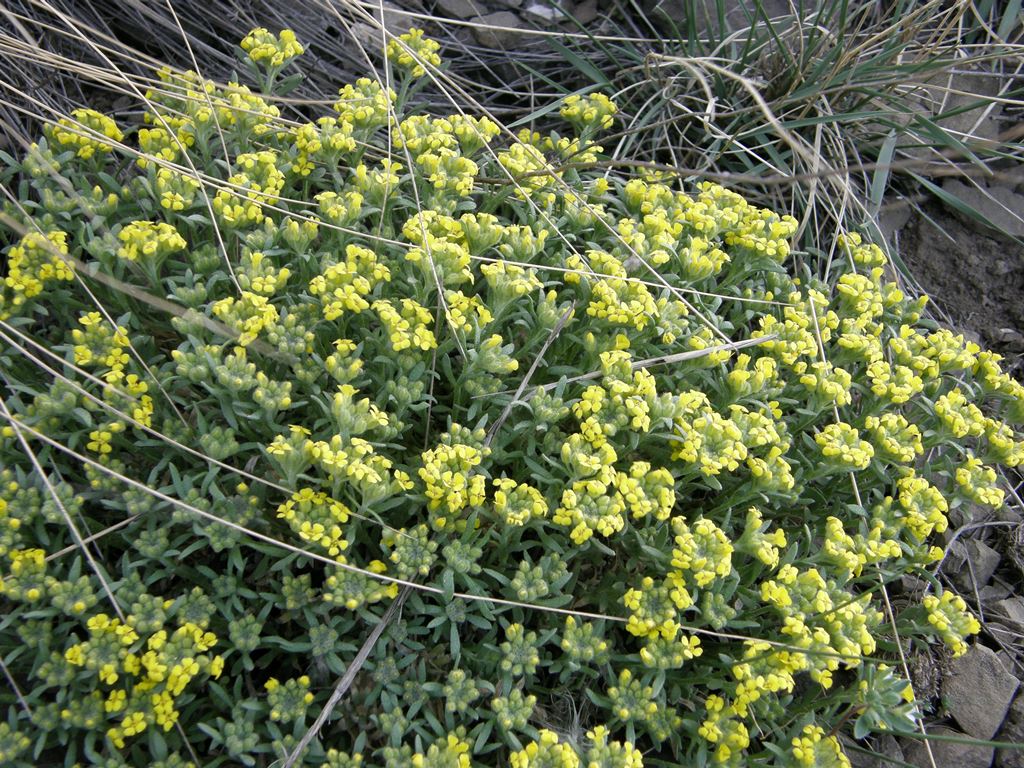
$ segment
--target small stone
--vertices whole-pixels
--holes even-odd
[[[1005,722],[997,736],[997,740],[1017,745],[1024,744],[1024,693],[1016,698],[1008,714]],[[1024,768],[1024,750],[1003,748],[996,751],[996,757],[994,765],[998,768]]]
[[[947,710],[967,733],[978,739],[991,739],[1000,727],[1012,702],[1019,684],[1018,680],[1006,671],[995,653],[985,646],[975,645],[963,656],[953,661],[950,670],[943,683],[942,694]],[[954,765],[958,763],[950,762],[941,764]]]
[[[995,185],[986,188],[964,183],[954,179],[949,179],[942,185],[944,190],[983,215],[998,229],[1011,236],[1018,237],[1024,235],[1024,224],[1021,220],[1021,211],[1024,211],[1024,196],[1005,186]],[[977,221],[971,216],[965,216],[965,221],[973,227]]]
[[[492,4],[497,6],[515,9],[519,8],[522,4],[523,0],[492,0]]]
[[[920,768],[930,768],[934,765],[940,768],[990,768],[994,753],[994,748],[978,745],[934,740],[929,742],[934,763],[928,753],[928,749],[923,739],[913,739],[907,738],[903,741],[904,753],[906,762]],[[928,728],[929,735],[937,735],[970,738],[950,728],[940,726]]]
[[[515,46],[522,39],[524,24],[517,14],[507,11],[501,11],[477,17],[473,20],[481,26],[474,28],[474,33],[479,44],[487,48],[496,49],[502,49]]]
[[[1015,264],[1006,259],[997,259],[994,263],[992,268],[993,274],[1000,277],[1004,277],[1016,271],[1017,268]]]
[[[481,3],[474,0],[437,0],[437,8],[450,17],[460,19],[468,19],[487,12],[487,8]]]
[[[949,513],[949,519],[951,524],[951,528],[958,529],[967,525],[974,523],[986,521],[993,517],[993,511],[991,507],[970,502],[966,502],[954,507]],[[947,529],[946,533],[951,536],[955,534],[955,530]],[[981,346],[986,347],[988,343],[981,343]]]
[[[1018,669],[1018,665],[1015,661],[1015,657],[1006,650],[1001,649],[997,653],[997,658],[1003,669],[1013,676],[1014,671]]]
[[[905,574],[901,576],[900,585],[900,590],[902,594],[910,594],[919,595],[925,593],[930,585],[922,578],[914,574]]]
[[[1016,509],[1004,504],[995,511],[994,518],[1001,521],[1020,525],[1024,524],[1024,516]]]
[[[958,571],[954,573],[951,562],[947,571],[952,576],[954,583],[966,592],[971,593],[984,587],[992,578],[1000,562],[1001,557],[999,553],[980,540],[973,539],[965,543],[963,550],[956,554],[965,557]]]
[[[1024,351],[1024,336],[1017,330],[1010,328],[1002,328],[995,331],[995,340],[1009,351],[1014,352]]]
[[[522,9],[522,13],[534,17],[539,20],[546,23],[550,23],[565,19],[566,16],[562,9],[562,3],[547,3],[535,2],[526,6]]]
[[[901,231],[911,220],[913,211],[910,205],[900,200],[890,205],[884,207],[879,213],[877,225],[882,236],[887,243],[894,243],[896,234]]]
[[[587,25],[597,19],[599,13],[597,0],[585,0],[585,2],[579,3],[574,11],[573,16],[578,23],[582,25]]]
[[[981,335],[977,330],[965,329],[961,331],[961,333],[966,341],[981,345],[982,339]]]
[[[904,762],[904,754],[898,741],[891,734],[877,734],[868,748],[873,750],[873,754],[868,754],[849,748],[844,744],[844,751],[850,761],[852,768],[888,768],[893,765],[897,765]]]
[[[393,35],[397,36],[405,33],[411,27],[415,25],[415,21],[412,16],[394,3],[387,0],[382,0],[382,2],[374,3],[370,12],[375,20],[373,24],[362,22],[357,22],[352,25],[351,33],[360,43],[367,47],[379,49],[381,42],[380,22],[383,18],[384,28]]]
[[[999,578],[994,578],[991,584],[987,585],[979,591],[979,596],[983,603],[987,605],[1004,599],[1010,596],[1014,591],[1011,585]]]
[[[1001,620],[1019,631],[1024,633],[1024,597],[1013,597],[997,601],[994,607],[994,611]]]

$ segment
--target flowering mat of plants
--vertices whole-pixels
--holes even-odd
[[[719,184],[684,182],[662,169],[626,174],[603,167],[600,136],[616,124],[616,104],[598,92],[564,99],[558,132],[510,132],[481,114],[434,116],[409,108],[415,93],[437,86],[438,46],[417,29],[390,41],[383,73],[342,86],[331,113],[305,124],[284,120],[275,102],[304,47],[291,33],[254,29],[240,48],[259,90],[163,68],[139,100],[146,126],[132,130],[89,108],[57,121],[19,157],[5,156],[8,195],[0,219],[7,264],[0,295],[0,601],[0,657],[8,687],[0,744],[3,765],[427,767],[849,766],[839,734],[916,733],[921,724],[907,656],[935,644],[962,655],[980,624],[934,574],[949,513],[958,505],[1002,506],[998,469],[1024,462],[1024,387],[1001,370],[1000,358],[922,316],[925,300],[905,297],[882,250],[854,232],[835,232],[817,256],[791,250],[797,221],[754,206]],[[888,591],[910,576],[920,588],[895,604]]]

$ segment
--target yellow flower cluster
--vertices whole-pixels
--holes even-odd
[[[4,288],[12,291],[9,297],[6,290],[0,294],[0,320],[8,317],[7,305],[16,310],[28,300],[37,296],[42,292],[46,283],[54,281],[70,281],[75,278],[71,264],[64,257],[68,255],[67,234],[59,229],[43,232],[27,232],[7,254],[7,274],[3,281]]]
[[[968,401],[967,397],[958,386],[949,392],[937,399],[934,406],[935,415],[939,418],[941,424],[954,438],[962,438],[967,436],[978,437],[984,434],[986,426],[986,418],[978,406]]]
[[[350,510],[341,503],[322,492],[317,492],[306,487],[296,492],[284,503],[278,507],[277,517],[284,519],[289,525],[302,539],[319,545],[331,556],[342,562],[346,562],[344,555],[350,544],[345,535],[343,526],[349,521]]]
[[[345,480],[361,492],[366,501],[382,498],[391,494],[409,490],[413,487],[408,474],[401,470],[395,469],[391,460],[377,452],[373,444],[362,438],[356,437],[344,438],[340,435],[333,435],[329,441],[304,441],[302,451],[306,459],[319,467],[335,482]],[[280,449],[287,447],[286,442]]]
[[[805,766],[809,768],[850,768],[850,762],[843,752],[836,736],[832,735],[827,735],[821,727],[814,725],[806,725],[800,735],[792,739],[792,754],[798,766]]]
[[[795,291],[787,297],[788,305],[784,307],[782,321],[773,315],[762,315],[759,320],[759,328],[750,335],[754,338],[766,338],[761,347],[779,362],[801,373],[800,364],[807,362],[801,358],[818,359],[818,348],[815,331],[821,331],[823,343],[829,341],[831,330],[823,311],[828,302],[817,291],[809,291],[806,297]],[[817,327],[810,306],[812,301],[815,306],[814,312],[819,319]],[[778,338],[768,338],[773,334]]]
[[[99,312],[89,312],[79,317],[80,328],[72,329],[73,351],[75,365],[104,369],[103,379],[109,384],[116,384],[124,378],[124,369],[129,359],[126,350],[130,345],[127,329],[122,326],[112,328]],[[147,391],[144,382],[140,393]]]
[[[282,30],[279,35],[275,35],[264,28],[255,28],[241,42],[241,47],[248,55],[251,61],[259,65],[276,68],[281,66],[304,52],[304,48],[297,40],[294,32],[289,29]]]
[[[379,283],[391,280],[390,268],[378,262],[377,256],[372,250],[355,244],[349,244],[345,251],[345,261],[326,265],[321,274],[313,278],[309,284],[309,290],[312,295],[320,298],[325,319],[332,321],[343,315],[346,311],[358,313],[370,308],[370,303],[366,298]]]
[[[918,427],[907,420],[902,414],[889,412],[878,416],[868,416],[865,420],[865,427],[871,438],[873,446],[878,449],[878,455],[901,464],[911,464],[923,451],[922,436]]]
[[[525,483],[519,483],[513,479],[507,478],[502,478],[492,481],[495,488],[494,499],[495,511],[504,519],[507,525],[521,526],[530,520],[546,517],[548,510],[548,506],[542,494],[535,488]]]
[[[625,524],[626,503],[620,492],[608,493],[616,478],[613,466],[616,456],[613,448],[600,436],[598,445],[594,445],[581,434],[574,434],[562,447],[563,462],[581,473],[581,478],[574,481],[571,486],[563,491],[560,504],[552,518],[556,524],[572,528],[570,538],[579,546],[597,532],[606,538],[622,530]]]
[[[824,429],[815,435],[815,440],[826,460],[840,468],[862,470],[868,467],[874,455],[874,448],[870,443],[862,439],[858,430],[854,427],[844,422],[828,424]]]
[[[593,441],[599,440],[598,435],[613,436],[620,430],[631,430],[643,433],[651,430],[651,406],[658,399],[654,377],[644,369],[632,370],[632,358],[626,350],[612,350],[599,355],[603,375],[601,385],[592,385],[585,389],[580,400],[572,406],[572,411],[581,424],[581,431]]]
[[[475,179],[480,169],[475,162],[453,150],[439,148],[439,150],[421,153],[416,159],[416,164],[425,178],[433,187],[435,194],[435,204],[455,206],[455,201],[450,199],[447,193],[451,193],[456,197],[466,197],[473,194]]]
[[[10,563],[10,575],[0,578],[0,593],[9,599],[34,603],[43,599],[46,595],[45,583],[46,573],[46,552],[38,547],[28,549],[13,549],[5,554]],[[8,505],[4,501],[4,513]],[[20,520],[18,525],[12,526],[16,529],[20,526]],[[14,520],[9,518],[8,526]]]
[[[992,419],[985,419],[985,436],[988,447],[988,458],[992,461],[1008,467],[1016,467],[1024,463],[1024,440],[1016,440],[1014,431],[1008,424]]]
[[[522,749],[509,755],[510,765],[514,768],[580,768],[581,763],[577,754],[569,744],[560,742],[557,734],[547,729],[541,729],[538,734],[538,739],[529,743]]]
[[[436,530],[442,530],[455,522],[455,518],[468,508],[483,505],[486,493],[486,476],[473,472],[489,454],[489,449],[457,442],[450,444],[443,443],[422,453],[423,466],[417,473],[424,483],[424,493],[427,497],[431,526]],[[527,491],[523,493],[528,499],[531,495]]]
[[[311,681],[308,676],[303,675],[297,678],[286,680],[283,684],[275,677],[269,678],[264,684],[264,688],[267,692],[271,720],[278,722],[289,722],[297,720],[301,720],[307,706],[312,703],[315,697],[309,689]]]
[[[724,471],[735,471],[749,455],[749,450],[740,427],[734,420],[723,416],[712,408],[705,395],[697,390],[679,394],[678,407],[680,414],[675,423],[677,431],[671,441],[673,459],[697,465],[704,476],[715,476]]]
[[[790,669],[778,672],[787,680],[786,685],[791,689],[793,672],[806,670],[826,690],[833,685],[832,673],[840,667],[840,658],[847,669],[861,665],[861,657],[874,652],[876,641],[870,630],[881,621],[882,613],[870,608],[870,595],[855,597],[823,577],[817,567],[801,571],[792,565],[783,565],[772,579],[763,581],[760,588],[763,601],[776,609],[783,620],[782,633],[793,646],[815,652],[811,654],[775,651],[761,658],[777,661]],[[737,706],[743,706],[757,700],[762,694],[758,681],[744,672],[744,678],[751,682],[737,690]]]
[[[948,504],[941,492],[924,478],[918,477],[911,473],[897,481],[897,496],[904,524],[918,541],[923,541],[933,532],[942,533],[948,526],[948,522],[945,514],[948,510]]]
[[[327,191],[319,193],[314,198],[317,202],[321,213],[326,221],[338,227],[348,227],[357,221],[361,214],[363,208],[364,196],[358,191],[350,190],[340,194],[333,191]]]
[[[386,56],[396,67],[406,72],[413,78],[419,78],[426,74],[425,67],[438,68],[442,62],[438,52],[441,45],[433,39],[425,37],[423,29],[413,28],[407,32],[390,41],[386,48]]]
[[[469,268],[471,260],[470,254],[463,245],[456,241],[428,234],[423,246],[416,246],[407,251],[405,255],[406,261],[416,263],[420,268],[426,280],[437,281],[446,286],[456,286],[473,281],[473,275]]]
[[[584,97],[577,94],[572,94],[565,99],[559,114],[581,132],[589,130],[610,128],[618,111],[617,107],[607,95],[599,93],[592,93]]]
[[[672,518],[672,529],[675,534],[671,565],[678,569],[684,578],[702,589],[717,579],[726,578],[732,571],[732,561],[733,545],[723,531],[710,520],[703,518],[696,520],[691,526],[681,517]]]
[[[617,472],[615,486],[634,519],[641,520],[649,515],[658,521],[667,520],[675,506],[675,479],[667,468],[652,469],[650,462],[637,461],[631,465],[628,473]]]
[[[627,590],[622,599],[624,606],[631,612],[626,629],[635,636],[651,640],[660,638],[670,641],[675,640],[680,628],[678,617],[679,613],[691,607],[692,599],[679,574],[670,574],[668,578],[659,583],[649,576],[643,578],[640,587]]]
[[[626,326],[642,331],[657,315],[657,304],[647,287],[641,282],[628,279],[628,275],[621,261],[607,252],[592,250],[586,253],[586,259],[575,254],[566,258],[566,265],[572,271],[566,274],[566,283],[584,285],[589,288],[590,296],[586,311],[589,316],[599,319],[613,326]],[[597,276],[591,279],[587,273],[591,271]]]
[[[552,184],[562,177],[562,172],[549,163],[543,151],[524,141],[521,133],[520,140],[512,144],[505,150],[498,153],[498,160],[504,170],[512,179],[515,185],[515,193],[518,198],[532,201],[542,206],[553,205],[557,197]]]
[[[165,222],[133,221],[121,229],[117,236],[122,245],[117,252],[118,257],[135,262],[145,262],[154,266],[159,265],[168,255],[186,249],[187,243],[174,226]]]
[[[734,366],[727,375],[727,382],[734,396],[741,397],[773,390],[778,383],[778,373],[776,361],[771,357],[760,357],[753,360],[747,353],[741,353],[736,359]]]
[[[826,404],[834,404],[840,407],[848,405],[852,402],[851,386],[852,382],[852,375],[846,370],[827,362],[816,361],[807,366],[801,363],[798,367],[805,371],[798,381],[812,394],[812,404],[820,407]]]
[[[499,261],[494,263],[484,264],[479,268],[486,281],[489,289],[488,298],[496,314],[500,314],[503,309],[514,300],[541,289],[543,285],[536,275],[536,271],[503,261]]]
[[[413,115],[402,120],[393,132],[393,139],[398,147],[407,148],[414,158],[428,152],[460,150],[463,156],[469,157],[493,141],[500,133],[499,127],[488,118],[478,118],[468,115],[454,115],[440,118],[421,115]]]
[[[478,296],[467,296],[461,291],[445,291],[445,305],[446,317],[452,328],[465,334],[470,334],[476,329],[481,329],[493,321],[493,316],[484,301]]]
[[[936,628],[943,640],[952,651],[954,656],[960,656],[966,653],[968,649],[965,639],[970,635],[979,633],[981,628],[979,621],[967,611],[966,603],[960,596],[950,592],[945,592],[939,597],[930,594],[924,597],[922,604],[926,612],[929,623]]]
[[[995,470],[991,467],[986,466],[983,462],[968,451],[966,458],[955,470],[955,479],[959,492],[969,499],[977,503],[997,508],[1002,505],[1005,495],[1004,491],[998,487],[998,480]]]
[[[71,114],[71,118],[60,118],[55,125],[46,126],[46,134],[55,145],[62,149],[74,149],[77,157],[88,160],[98,154],[102,156],[113,151],[115,143],[120,143],[124,138],[123,134],[112,119],[93,109],[76,109]]]
[[[175,160],[183,148],[193,147],[198,137],[208,137],[211,130],[226,131],[244,140],[252,136],[263,136],[277,129],[273,121],[280,116],[278,108],[252,92],[247,86],[231,81],[222,87],[192,71],[175,72],[165,66],[156,71],[161,83],[159,88],[146,90],[146,99],[156,112],[144,112],[145,123],[158,126],[139,136],[140,148],[146,154],[153,153],[158,159]],[[140,167],[147,168],[151,160],[140,156],[137,161]]]
[[[191,622],[185,622],[172,632],[160,628],[143,641],[132,615],[124,622],[101,613],[90,617],[87,623],[89,640],[70,646],[63,655],[68,664],[94,671],[99,682],[113,687],[121,681],[123,685],[108,692],[104,705],[105,712],[120,717],[120,724],[107,729],[107,736],[116,747],[124,748],[126,738],[139,734],[151,724],[169,731],[179,719],[175,704],[191,681],[201,672],[217,679],[223,670],[224,660],[219,656],[211,656],[208,652],[217,642],[216,635]],[[174,601],[166,601],[166,608]]]
[[[194,145],[195,137],[191,124],[182,123],[181,127],[173,134],[163,127],[140,128],[136,137],[138,142],[140,154],[136,162],[140,168],[146,169],[155,161],[175,162],[181,154],[183,149]],[[159,170],[175,173],[172,169],[162,168]],[[146,113],[146,117],[152,121],[153,117],[150,113]]]
[[[743,752],[750,744],[749,732],[739,717],[740,713],[734,705],[727,705],[725,699],[716,695],[710,695],[705,702],[706,716],[698,730],[699,735],[714,746],[713,756],[715,761],[720,765],[741,766]]]
[[[229,297],[215,302],[212,306],[213,314],[220,319],[238,334],[237,343],[243,348],[255,341],[262,331],[279,320],[278,310],[269,302],[267,297],[243,290],[239,298]]]
[[[290,270],[286,267],[278,269],[274,266],[272,261],[262,251],[252,251],[245,249],[240,263],[241,269],[238,275],[239,284],[243,290],[268,297],[272,296],[285,286],[291,274]]]
[[[415,349],[423,351],[429,351],[437,347],[437,339],[430,327],[435,320],[428,310],[413,299],[403,298],[401,302],[401,309],[397,309],[389,300],[378,300],[371,306],[378,314],[387,334],[391,349],[395,352],[401,352],[408,349]]]
[[[168,168],[159,168],[156,174],[155,189],[159,196],[161,207],[170,211],[181,212],[192,205],[196,195],[202,185],[199,181],[192,177]]]
[[[414,768],[441,768],[471,768],[471,760],[470,756],[471,746],[470,742],[465,739],[464,729],[460,728],[458,733],[448,733],[445,738],[437,741],[430,746],[425,754],[417,752],[411,758],[410,765]]]
[[[869,268],[885,266],[888,262],[881,248],[873,243],[864,243],[860,234],[855,232],[839,233],[836,241],[839,249],[853,261],[856,265]]]
[[[229,177],[228,184],[232,187],[219,189],[212,203],[213,209],[224,226],[230,228],[241,228],[261,224],[265,218],[262,205],[276,203],[285,183],[285,175],[277,168],[278,154],[271,150],[263,150],[258,152],[239,154],[234,161],[237,172]],[[237,195],[233,190],[244,192],[244,197]]]
[[[390,88],[387,92],[379,82],[366,78],[360,78],[353,84],[347,84],[339,90],[339,98],[332,107],[339,113],[338,126],[348,122],[360,136],[366,136],[373,131],[388,124],[391,107],[397,96]]]
[[[324,366],[327,372],[341,384],[345,384],[356,378],[362,369],[363,361],[356,355],[357,347],[356,343],[348,339],[338,339],[333,342],[335,351],[324,360]]]
[[[999,397],[1007,403],[1006,415],[1007,421],[1017,424],[1024,423],[1024,384],[1014,378],[1002,369],[1000,363],[1002,359],[1000,355],[987,351],[977,353],[976,361],[972,370],[972,375],[981,382],[982,386],[986,392]]]
[[[756,507],[750,507],[747,512],[743,534],[734,543],[735,550],[754,556],[772,571],[778,566],[780,556],[780,550],[787,545],[787,538],[785,532],[781,529],[777,529],[769,533],[761,511]]]

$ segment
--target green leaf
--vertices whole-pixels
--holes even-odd
[[[877,165],[872,178],[869,195],[870,203],[869,212],[872,219],[877,218],[880,207],[886,192],[891,171],[890,167],[899,136],[894,129],[890,131],[882,145],[877,160]]]
[[[997,36],[1003,40],[1009,40],[1012,32],[1017,28],[1024,24],[1024,14],[1022,14],[1022,0],[1009,0],[1003,12],[1003,17],[997,30]]]
[[[450,626],[450,649],[453,660],[458,661],[461,656],[461,643],[457,625],[453,623]]]
[[[451,568],[447,568],[443,571],[442,578],[443,599],[445,603],[450,603],[452,602],[455,589],[454,578],[454,572]]]

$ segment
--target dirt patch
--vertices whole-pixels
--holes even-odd
[[[898,233],[898,250],[912,274],[932,300],[937,310],[948,315],[957,328],[977,334],[982,345],[1004,355],[1004,367],[1020,379],[1024,372],[1024,247],[1012,239],[989,230],[982,231],[965,222],[935,202],[923,205],[924,215],[913,215]]]

